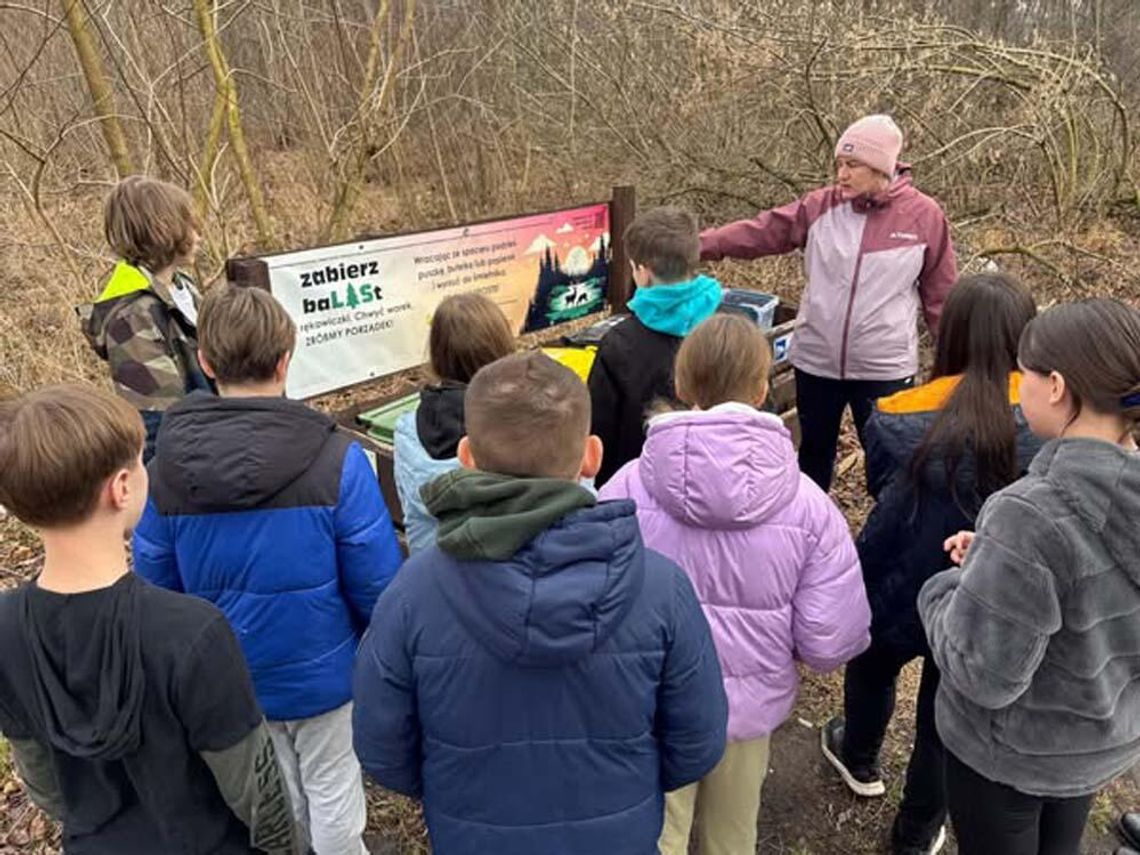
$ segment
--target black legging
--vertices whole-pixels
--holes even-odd
[[[801,471],[814,481],[825,491],[829,490],[832,478],[843,412],[850,405],[855,426],[861,441],[865,424],[871,413],[876,399],[892,394],[911,385],[913,378],[888,381],[842,380],[818,377],[795,369],[797,408],[801,432],[801,442],[799,450],[799,464]]]
[[[935,718],[935,700],[940,674],[932,659],[923,659],[922,673],[916,708],[914,746],[908,762],[903,796],[892,830],[892,846],[895,851],[930,846],[946,819],[946,798],[944,776],[944,750],[936,729]],[[886,730],[894,711],[896,681],[900,671],[914,657],[873,641],[869,649],[848,663],[845,673],[844,702],[846,724],[843,751],[845,763],[859,767],[877,765]]]
[[[1033,796],[983,777],[946,751],[946,778],[950,812],[961,855],[1079,855],[1081,839],[1094,794],[1068,798],[1053,798]]]

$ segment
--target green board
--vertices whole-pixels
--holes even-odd
[[[356,416],[358,423],[365,427],[367,435],[379,442],[389,445],[393,445],[396,422],[400,416],[415,409],[419,402],[419,393],[415,392],[407,396],[395,399],[375,408],[360,413]]]

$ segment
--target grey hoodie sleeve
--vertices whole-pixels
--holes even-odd
[[[290,855],[307,851],[298,839],[290,801],[267,726],[258,705],[243,653],[225,617],[218,611],[184,658],[173,694],[173,704],[186,731],[188,742],[210,768],[223,798],[236,815],[250,828],[250,845],[271,855]]]
[[[933,655],[945,681],[968,700],[986,709],[1001,709],[1015,702],[1028,688],[1042,660],[1050,637],[1062,627],[1061,612],[1055,577],[1048,563],[1066,560],[1067,546],[1052,522],[1023,498],[1001,493],[988,502],[979,520],[979,527],[962,568],[943,571],[926,582],[917,601]]]
[[[203,751],[199,753],[213,774],[224,799],[231,809],[250,829],[250,843],[254,848],[272,855],[305,855],[308,846],[294,820],[290,801],[267,726],[263,722],[233,747],[219,751]]]
[[[49,749],[33,739],[11,739],[10,743],[17,773],[24,784],[30,798],[39,808],[57,821],[62,819],[64,806],[62,791]]]

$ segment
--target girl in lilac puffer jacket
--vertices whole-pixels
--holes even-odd
[[[794,705],[798,684],[796,660],[822,672],[838,667],[868,647],[870,614],[857,555],[845,519],[824,492],[799,471],[790,434],[777,416],[754,409],[766,397],[771,356],[765,337],[753,324],[739,316],[722,314],[705,321],[688,336],[678,352],[675,371],[677,397],[695,408],[651,417],[642,456],[623,467],[601,490],[600,499],[633,498],[646,545],[676,561],[689,575],[713,632],[729,701],[728,744],[723,760],[704,780],[668,795],[661,855],[686,854],[699,791],[701,851],[705,853],[755,852],[760,794],[767,768],[769,734],[787,718]]]

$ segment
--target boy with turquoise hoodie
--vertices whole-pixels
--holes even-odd
[[[639,216],[627,229],[625,238],[637,291],[628,305],[632,315],[603,338],[588,379],[592,408],[591,432],[601,439],[606,452],[595,483],[600,487],[622,466],[640,455],[645,438],[646,410],[655,399],[674,399],[673,364],[682,339],[695,327],[716,312],[722,301],[723,289],[713,277],[694,274],[699,260],[700,240],[695,216],[676,207],[657,207]]]

